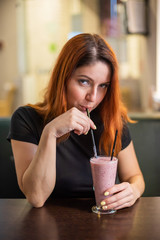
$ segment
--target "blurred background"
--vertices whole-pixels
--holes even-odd
[[[0,116],[10,116],[17,107],[29,103],[35,103],[42,100],[44,89],[49,81],[50,75],[56,59],[62,47],[68,39],[77,34],[83,32],[98,33],[109,42],[116,54],[119,62],[119,72],[120,86],[123,99],[131,115],[141,114],[160,115],[160,0],[93,0],[0,0]]]

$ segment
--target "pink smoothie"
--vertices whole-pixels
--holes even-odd
[[[101,201],[105,199],[104,192],[115,184],[116,175],[117,171],[117,167],[118,159],[114,157],[113,158],[111,162],[110,158],[111,160],[111,157],[105,157],[101,156],[97,158],[91,158],[90,162],[91,166],[93,182],[94,190],[95,188],[95,193],[96,205],[99,206],[100,206]]]

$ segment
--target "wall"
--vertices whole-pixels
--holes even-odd
[[[4,42],[4,47],[0,52],[0,94],[3,95],[3,83],[10,81],[14,82],[18,87],[18,89],[15,101],[15,107],[30,102],[35,102],[42,99],[42,90],[46,85],[50,75],[50,71],[59,52],[63,44],[67,41],[69,32],[76,30],[87,32],[93,32],[100,33],[100,28],[99,10],[97,7],[98,0],[88,1],[90,0],[61,0],[57,1],[49,0],[0,0],[0,41]],[[134,89],[136,83],[132,81],[133,76],[139,74],[138,84],[136,85],[134,97],[137,98],[139,90],[140,94],[140,100],[142,105],[142,109],[146,111],[152,107],[152,103],[151,98],[152,88],[156,83],[156,14],[157,0],[149,0],[149,36],[126,36],[127,42],[130,46],[127,51],[128,64],[130,68],[131,78],[128,74],[131,89]],[[136,51],[140,57],[137,62],[136,55],[134,55],[130,58],[133,42],[137,44]],[[128,70],[125,64],[120,64],[121,75],[124,77]],[[118,51],[123,59],[122,53],[123,45],[119,40]],[[73,20],[77,19],[80,24],[78,30],[76,27]]]
[[[0,50],[0,94],[1,98],[4,94],[4,92],[3,85],[7,82],[15,82],[18,74],[17,53],[17,39],[16,18],[16,1],[14,0],[0,0],[0,42],[2,43],[2,47]]]
[[[23,103],[30,102],[36,102],[42,99],[43,95],[43,88],[47,85],[51,70],[54,63],[62,47],[69,37],[69,33],[73,31],[86,32],[99,32],[100,30],[97,4],[97,0],[93,0],[92,2],[87,0],[83,1],[79,0],[61,0],[57,1],[47,0],[40,0],[38,1],[26,1],[24,5],[25,9],[25,17],[26,39],[26,46],[27,52],[26,56],[27,72],[22,80]],[[76,25],[75,21],[78,21]]]
[[[151,0],[153,1],[149,1],[149,14],[148,18],[149,24],[149,34],[146,38],[142,39],[141,50],[140,48],[142,58],[141,61],[141,67],[142,71],[141,80],[141,95],[142,107],[147,111],[151,111],[152,107],[152,94],[153,88],[155,91],[156,81],[156,54],[157,44],[156,39],[157,15],[156,10],[157,12],[157,1],[155,0]]]

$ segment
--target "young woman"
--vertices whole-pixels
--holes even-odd
[[[64,46],[58,58],[52,73],[50,81],[45,94],[43,102],[18,108],[12,116],[11,127],[8,138],[11,142],[14,156],[18,182],[20,188],[30,203],[36,207],[41,207],[49,197],[92,197],[94,196],[91,172],[89,160],[93,156],[92,141],[89,130],[93,128],[98,154],[103,154],[110,155],[113,144],[116,128],[118,131],[118,135],[116,144],[115,153],[119,160],[118,169],[118,175],[121,183],[115,185],[107,191],[112,195],[106,199],[102,203],[104,207],[117,209],[132,206],[135,202],[142,194],[144,190],[144,181],[136,156],[127,125],[130,120],[127,115],[126,110],[121,101],[119,89],[118,72],[118,66],[116,58],[110,46],[99,36],[95,34],[79,34],[68,41]],[[87,116],[86,109],[90,111],[91,119]]]

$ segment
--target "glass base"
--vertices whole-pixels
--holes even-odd
[[[117,211],[113,209],[105,210],[101,207],[93,206],[92,208],[92,212],[99,214],[113,214]]]

